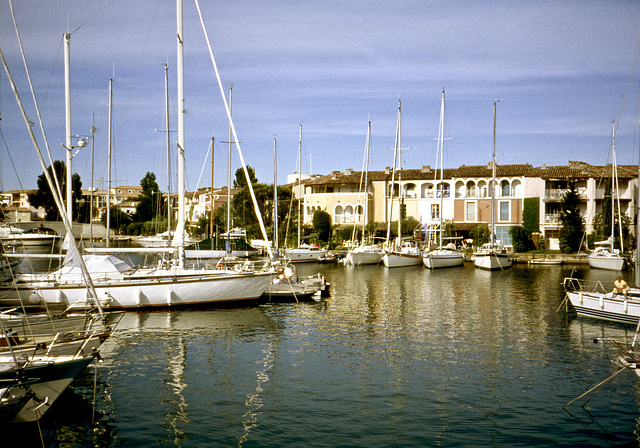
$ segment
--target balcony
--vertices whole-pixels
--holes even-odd
[[[559,202],[563,199],[565,194],[570,190],[567,189],[545,189],[545,195],[544,200],[551,202]],[[577,187],[576,190],[580,199],[585,201],[587,198],[587,192],[586,187]]]
[[[334,224],[362,224],[364,215],[358,214],[348,215],[342,214],[338,214],[334,216]]]

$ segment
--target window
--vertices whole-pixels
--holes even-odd
[[[522,184],[520,180],[514,180],[512,183],[512,195],[516,197],[523,197],[523,188]]]
[[[450,196],[450,185],[446,183],[439,183],[436,187],[437,191],[436,192],[436,197],[442,197],[449,198]]]
[[[422,192],[422,197],[425,198],[429,197],[433,197],[433,184],[429,183],[424,183],[421,188]]]
[[[480,193],[480,197],[487,197],[488,193],[488,190],[486,181],[483,180],[478,183],[478,188]]]
[[[508,181],[507,180],[503,180],[500,184],[501,196],[504,197],[508,197],[511,195],[510,192],[510,185]]]
[[[472,181],[468,181],[466,187],[467,193],[467,197],[476,197],[476,186],[474,182]]]
[[[353,212],[353,208],[351,205],[347,205],[344,210],[344,221],[347,222],[353,222],[353,216],[352,218]]]
[[[500,201],[499,204],[499,221],[510,221],[510,202],[506,201]]]
[[[417,196],[416,189],[416,185],[412,183],[409,183],[404,186],[405,192],[405,196],[409,198],[416,198]]]
[[[438,204],[432,204],[431,207],[431,220],[439,220],[440,218],[440,205]]]
[[[469,201],[465,203],[465,220],[468,221],[476,221],[476,202],[474,201]]]
[[[465,197],[466,191],[464,184],[462,181],[458,181],[455,185],[455,196],[456,198],[460,198]]]

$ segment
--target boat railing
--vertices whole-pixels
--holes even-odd
[[[573,277],[565,277],[562,284],[565,291],[570,292],[583,291],[596,292],[600,292],[605,293],[609,292],[599,280],[594,283],[589,283],[582,279],[578,279]]]

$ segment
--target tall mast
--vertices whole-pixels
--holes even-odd
[[[399,104],[398,121],[398,127],[397,131],[398,137],[397,141],[398,143],[398,172],[399,190],[398,213],[398,247],[402,246],[401,245],[402,234],[401,230],[402,208],[404,201],[404,190],[401,183],[402,161],[401,155],[402,151],[401,136],[401,104]]]
[[[112,121],[113,115],[112,92],[113,78],[110,78],[109,82],[108,105],[108,164],[107,171],[108,169],[107,180],[107,200],[106,209],[107,207],[106,226],[107,231],[106,240],[106,247],[110,247],[110,214],[111,192],[111,166],[112,144],[113,137],[112,134]]]
[[[391,230],[391,226],[393,206],[394,186],[396,170],[396,163],[398,154],[399,144],[399,134],[401,115],[401,101],[399,100],[397,123],[396,133],[395,138],[394,155],[392,167],[392,176],[389,195],[389,199],[387,229],[387,234],[386,245],[388,246],[390,243]]]
[[[636,208],[636,224],[635,228],[636,236],[636,241],[639,241],[640,233],[640,188],[637,189]],[[636,247],[635,272],[635,279],[636,287],[640,287],[640,248]],[[638,169],[638,182],[640,187],[640,163]],[[640,139],[639,141],[639,161],[640,159]]]
[[[618,218],[620,241],[620,253],[624,253],[622,233],[622,225],[618,178],[616,153],[615,150],[615,122],[612,122],[612,244],[611,248],[613,252],[614,246],[615,210],[615,206],[617,205],[618,211]]]
[[[93,245],[93,235],[92,231],[93,225],[93,215],[94,193],[94,157],[95,153],[94,149],[95,135],[96,130],[95,123],[95,116],[93,113],[92,119],[93,117],[92,123],[93,122],[91,130],[91,179],[90,202],[90,244]]]
[[[273,216],[274,238],[273,236],[274,244],[274,249],[276,257],[278,257],[278,219],[277,186],[277,163],[276,142],[276,138],[274,138],[274,190],[273,199],[274,203],[273,212]]]
[[[167,171],[167,210],[168,226],[167,224],[168,239],[171,240],[171,217],[172,213],[171,206],[171,146],[170,127],[169,104],[169,95],[168,72],[168,65],[164,64],[165,76],[165,119],[166,141]]]
[[[365,165],[364,188],[364,210],[362,230],[362,243],[363,247],[365,243],[365,233],[368,215],[368,178],[369,156],[370,149],[371,127],[371,122],[369,119],[368,126],[367,137],[366,141],[365,154]]]
[[[493,247],[494,242],[495,222],[495,200],[496,178],[496,159],[495,154],[496,132],[496,109],[497,101],[494,101],[493,108],[493,140],[492,163],[492,185],[490,189],[491,197],[491,227],[490,240]]]
[[[211,183],[210,204],[209,227],[209,238],[213,238],[213,223],[214,203],[214,199],[213,195],[214,189],[214,153],[215,139],[213,136],[211,139]]]
[[[179,254],[178,259],[178,263],[179,267],[184,267],[184,238],[185,216],[185,157],[184,153],[185,149],[185,116],[184,79],[184,63],[183,20],[183,0],[176,0],[177,6],[176,10],[177,24],[177,91],[178,113],[177,129],[178,135],[178,185],[177,185],[179,201],[178,216],[178,223],[176,233],[177,242]]]
[[[231,195],[230,191],[231,187],[231,166],[232,144],[233,139],[232,136],[231,118],[232,116],[232,92],[233,86],[230,86],[229,91],[229,126],[228,149],[228,177],[227,181],[228,185],[227,200],[227,225],[226,229],[227,235],[227,242],[229,238],[229,234],[231,227]]]
[[[72,147],[71,110],[70,79],[70,39],[71,35],[67,33],[68,34],[64,34],[64,64],[65,86],[65,130],[66,134],[65,138],[66,156],[66,206],[67,212],[70,222],[73,222],[72,207],[72,153],[71,155]]]
[[[445,102],[445,91],[443,87],[442,94],[441,111],[439,127],[440,164],[440,187],[441,191],[440,198],[440,240],[439,244],[441,248],[443,245],[443,212],[444,184],[443,180],[444,176],[443,174],[444,168],[444,124]]]
[[[301,169],[302,161],[301,163],[302,155],[302,122],[299,125],[299,154],[298,159],[299,163],[298,170],[298,193],[299,205],[298,228],[298,235],[297,246],[300,247],[301,243],[301,223],[303,211],[302,195],[301,180]]]

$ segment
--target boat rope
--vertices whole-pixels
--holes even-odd
[[[232,131],[235,145],[247,180],[247,184],[253,204],[255,213],[258,220],[263,238],[268,241],[268,237],[262,216],[255,194],[247,168],[243,155],[240,144],[227,99],[225,95],[219,72],[212,49],[210,40],[201,11],[198,0],[194,0],[198,13],[212,63],[229,122],[230,127]],[[273,259],[273,253],[271,247],[267,245],[267,249],[270,259]]]

